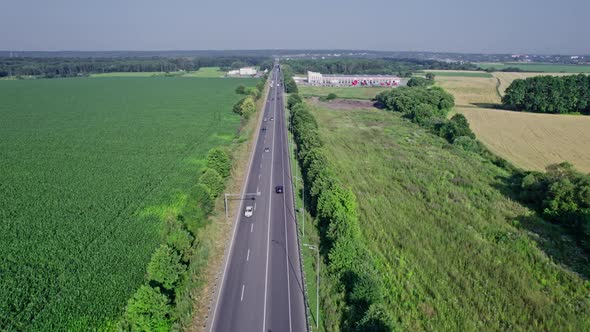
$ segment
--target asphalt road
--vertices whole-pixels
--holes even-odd
[[[273,83],[266,101],[264,118],[256,144],[247,181],[245,193],[260,193],[253,199],[248,195],[241,203],[239,215],[228,257],[221,276],[221,287],[214,300],[211,317],[207,331],[274,332],[307,331],[303,292],[302,277],[298,257],[297,231],[294,212],[288,151],[287,131],[283,99],[283,86],[277,87],[280,75],[276,65],[269,78]],[[254,206],[253,216],[248,218],[243,215],[247,205]],[[275,193],[275,186],[283,186],[284,193]],[[269,151],[265,152],[267,146]]]

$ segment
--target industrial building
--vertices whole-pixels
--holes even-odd
[[[227,72],[227,76],[253,76],[257,74],[257,69],[254,67],[245,67],[234,70],[231,70]]]
[[[388,86],[393,87],[397,86],[402,82],[400,77],[392,75],[326,75],[316,72],[308,71],[307,79],[305,83],[312,85],[346,86]]]

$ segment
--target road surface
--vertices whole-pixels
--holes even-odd
[[[277,64],[273,69],[269,78],[272,83],[264,110],[263,123],[254,149],[245,191],[247,193],[260,193],[254,200],[249,196],[242,200],[228,256],[220,276],[221,288],[215,296],[207,331],[232,332],[268,332],[307,331],[303,292],[302,275],[299,262],[299,252],[290,173],[286,123],[283,99],[283,86],[277,87],[277,82],[281,81],[279,68]],[[245,206],[254,206],[253,216],[248,218],[244,216]],[[275,193],[276,186],[283,186],[284,193]]]

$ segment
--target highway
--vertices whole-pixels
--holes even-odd
[[[248,173],[244,193],[260,193],[256,196],[246,196],[241,201],[227,258],[223,265],[220,280],[221,287],[214,296],[208,324],[206,331],[273,332],[298,331],[307,331],[303,292],[302,275],[299,262],[299,251],[290,171],[286,121],[283,99],[283,85],[277,86],[277,82],[281,81],[279,67],[275,65],[268,79],[272,82],[264,110],[264,114]],[[246,206],[252,206],[254,210],[252,217],[245,217],[244,213]],[[276,186],[283,186],[284,193],[275,193]]]

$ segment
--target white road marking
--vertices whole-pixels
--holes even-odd
[[[225,278],[228,266],[231,259],[233,247],[237,231],[237,223],[239,214],[236,215],[233,229],[232,240],[231,240],[227,258],[225,264],[221,278],[220,285],[220,289],[218,290],[217,299],[214,308],[210,326],[209,332],[212,332],[215,325],[216,319],[216,315],[217,311],[220,301],[221,295],[224,285]],[[249,163],[246,180],[242,189],[242,197],[246,192],[246,188],[249,180],[249,176],[253,165],[254,153],[251,153],[250,156]],[[255,138],[256,144],[258,144],[260,136],[258,131]],[[243,200],[240,203],[240,211],[243,207]]]
[[[251,224],[251,228],[250,232],[254,231],[253,230],[253,225],[255,224]]]
[[[250,249],[248,249],[247,254],[246,262],[247,261],[249,261]]]
[[[244,293],[245,285],[243,284],[242,286],[241,297],[240,301],[242,302],[243,301]]]
[[[254,204],[253,210],[254,209],[255,212],[256,208],[256,201]]]
[[[286,194],[283,195],[284,213],[285,240],[286,258],[285,256],[286,261],[287,279],[288,298],[289,316],[289,331],[292,331],[291,302],[290,291],[289,262],[289,249],[287,233],[288,228],[287,227],[287,213]],[[284,156],[285,156],[284,151],[284,135],[281,135],[281,159],[282,179],[282,183],[285,183],[285,177]]]
[[[263,324],[262,332],[266,332],[266,318],[267,304],[268,282],[268,275],[269,255],[270,235],[270,231],[271,221],[270,221],[272,201],[272,196],[269,200],[268,214],[267,237],[266,263],[265,272],[265,289],[264,293]],[[272,147],[271,156],[271,168],[269,186],[269,195],[272,195],[272,181],[273,175],[274,164],[272,161],[274,160],[275,140],[274,130],[273,132],[272,142],[271,149]],[[275,115],[276,109],[276,103],[273,103],[273,115]],[[276,89],[275,94],[276,96]]]

